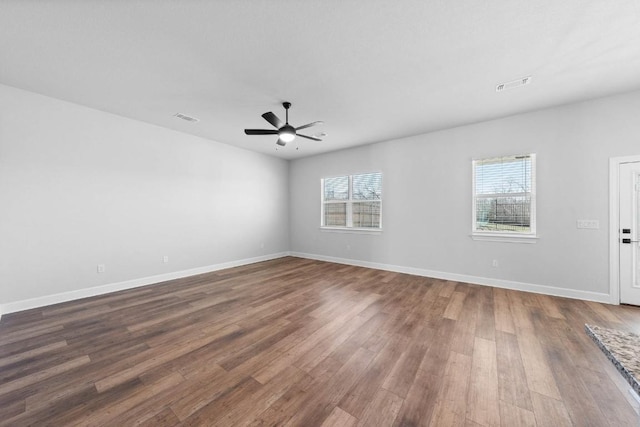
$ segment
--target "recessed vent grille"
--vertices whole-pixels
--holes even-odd
[[[501,92],[507,90],[512,89],[529,84],[531,81],[532,77],[531,76],[527,76],[522,78],[508,82],[499,84],[496,87],[496,92]]]
[[[174,116],[183,120],[190,122],[198,122],[201,120],[181,113],[176,113]]]

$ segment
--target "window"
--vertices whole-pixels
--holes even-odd
[[[382,178],[382,173],[368,173],[327,178],[322,179],[322,199],[321,226],[333,228],[370,229],[381,229]]]
[[[472,232],[474,236],[504,236],[535,237],[536,232],[535,203],[535,153],[526,155],[508,156],[477,160],[473,160],[473,223]]]

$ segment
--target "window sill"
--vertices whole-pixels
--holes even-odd
[[[359,228],[337,227],[320,227],[320,230],[324,232],[348,233],[357,234],[382,234],[382,229],[380,228],[375,229],[369,228]]]
[[[532,244],[536,243],[539,238],[537,235],[520,235],[508,233],[474,233],[469,236],[474,240],[481,241],[503,242],[508,243],[519,243]]]

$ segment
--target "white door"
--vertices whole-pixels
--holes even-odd
[[[620,302],[624,304],[631,304],[640,306],[640,161],[631,163],[622,163],[619,168],[620,208],[619,234],[620,266]]]

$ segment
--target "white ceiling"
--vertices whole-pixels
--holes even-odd
[[[233,145],[288,159],[402,137],[640,88],[640,0],[467,0],[339,1],[329,0],[127,1],[69,0],[33,1],[3,0],[0,4],[0,83]],[[245,136],[243,128],[271,128],[259,115],[270,110],[284,120],[281,101],[291,101],[290,122],[295,126],[322,119],[326,124],[308,130],[310,134],[324,131],[329,135],[320,143],[299,138],[276,152],[275,136]],[[496,94],[496,84],[532,75],[529,85]],[[188,123],[172,116],[179,112],[199,118],[200,123]]]

